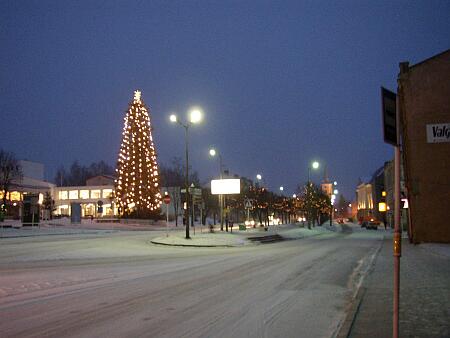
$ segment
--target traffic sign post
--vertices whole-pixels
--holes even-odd
[[[382,115],[383,125],[384,141],[389,144],[396,146],[398,145],[397,130],[396,103],[396,99],[397,95],[393,92],[381,86]]]
[[[163,198],[163,201],[166,205],[166,237],[168,237],[168,231],[169,213],[169,205],[171,201],[170,194],[169,196],[168,192],[165,192],[165,194]]]
[[[394,263],[393,308],[393,338],[398,338],[399,334],[399,304],[400,282],[400,268],[401,246],[400,210],[400,167],[401,163],[400,152],[400,132],[399,103],[398,96],[393,92],[381,87],[382,114],[383,122],[384,141],[394,146],[394,225],[393,248]]]
[[[250,209],[254,208],[253,207],[253,201],[250,199],[246,198],[244,201],[244,206],[247,211],[247,221],[249,221],[249,213]]]

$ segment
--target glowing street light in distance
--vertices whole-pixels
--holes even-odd
[[[315,161],[312,163],[312,168],[314,169],[318,169],[320,165],[319,162]]]
[[[173,115],[170,115],[170,121],[173,122],[177,122],[177,116],[175,114],[171,114]]]
[[[197,108],[195,108],[190,111],[190,122],[193,123],[199,123],[202,119],[202,112]]]
[[[211,156],[213,156],[213,158],[216,154],[216,150],[212,148],[212,149],[209,150],[210,157]]]

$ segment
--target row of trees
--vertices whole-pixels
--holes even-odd
[[[246,217],[244,205],[246,198],[254,201],[252,210],[249,212],[252,219],[256,220],[261,224],[268,224],[269,216],[280,218],[283,223],[295,221],[298,217],[305,217],[309,228],[317,224],[322,224],[329,219],[329,215],[331,210],[331,200],[318,186],[311,182],[299,186],[297,190],[297,194],[295,198],[288,197],[276,194],[257,184],[255,185],[249,180],[243,179],[242,191],[240,195],[233,195],[227,198],[227,205],[232,208],[234,213],[233,218],[237,220]]]
[[[60,166],[57,171],[55,176],[54,181],[57,186],[81,186],[86,184],[86,180],[92,177],[100,175],[114,175],[115,171],[113,167],[109,165],[104,161],[94,162],[88,166],[81,165],[75,160],[67,170],[64,166]]]

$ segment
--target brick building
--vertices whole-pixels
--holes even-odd
[[[427,242],[441,242],[450,243],[450,224],[449,220],[450,200],[450,49],[412,66],[405,62],[400,64],[400,73],[398,79],[398,95],[402,128],[403,156],[406,188],[408,195],[411,220],[411,239],[414,243]]]

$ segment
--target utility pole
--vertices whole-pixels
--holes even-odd
[[[401,223],[400,225],[401,217],[401,187],[400,183],[401,175],[400,130],[400,96],[399,98],[400,90],[400,85],[397,90],[396,103],[396,121],[397,143],[395,147],[394,168],[395,172],[394,179],[395,179],[394,184],[394,236],[393,240],[394,258],[394,268],[393,313],[393,338],[399,338],[399,317],[400,271],[401,243]],[[402,63],[399,68],[403,68]]]

